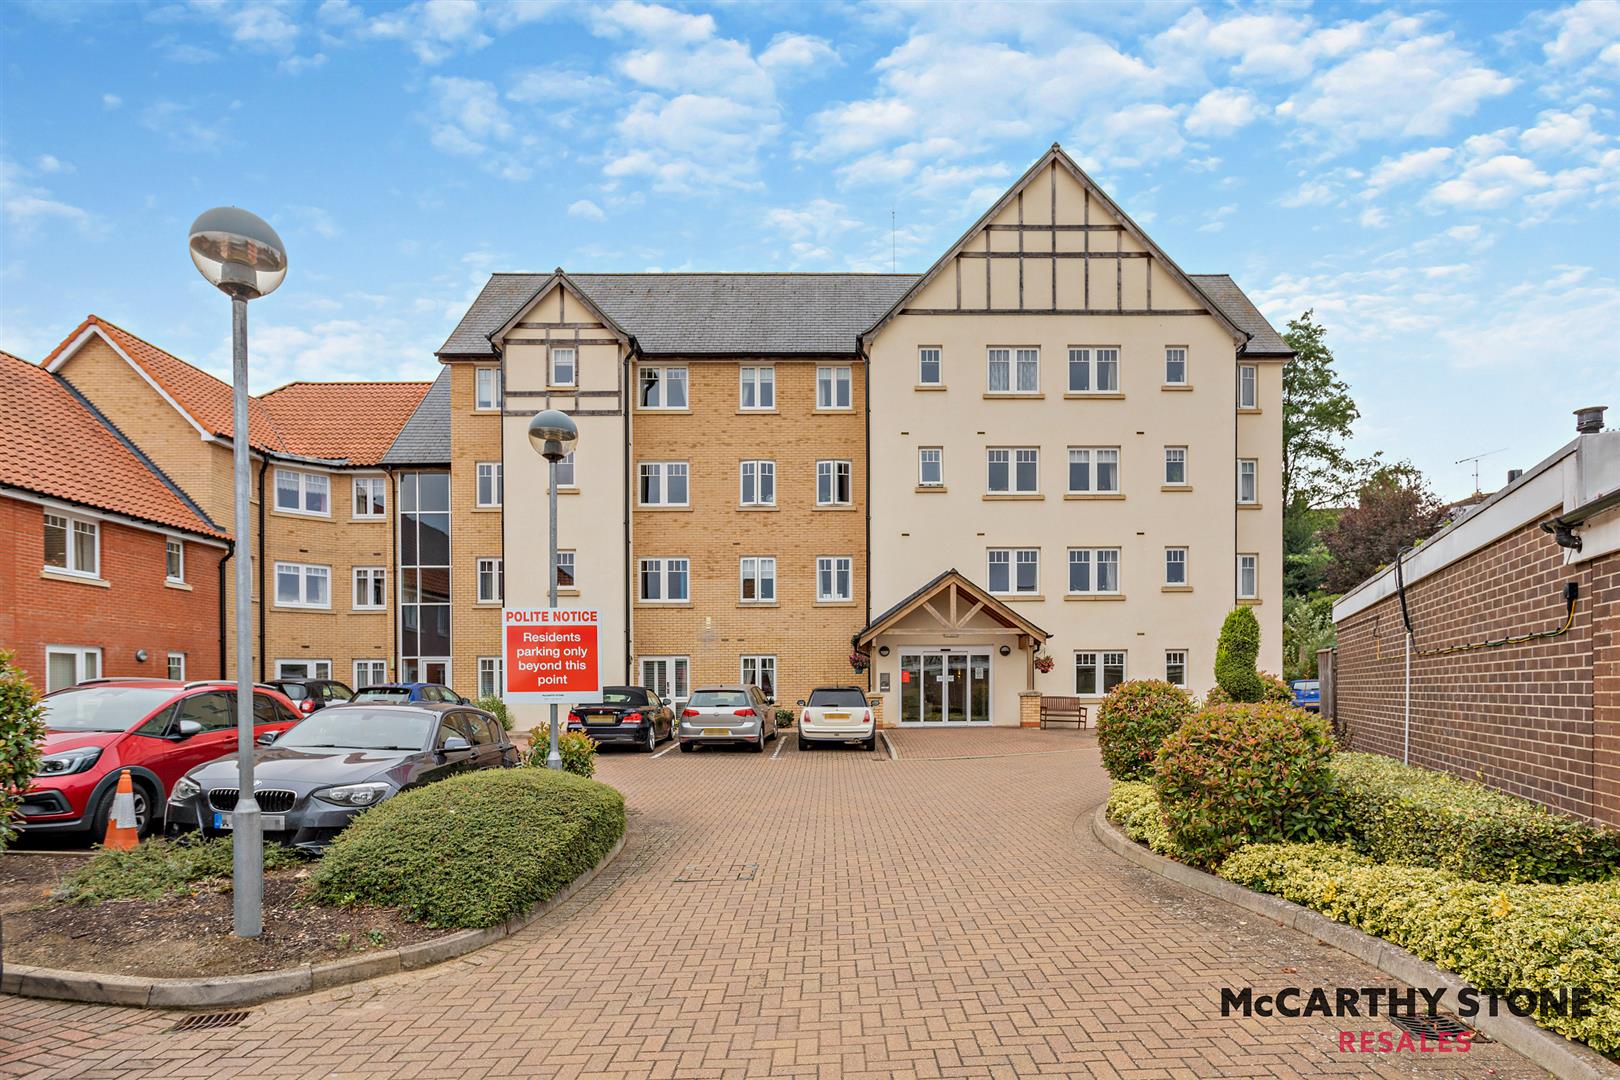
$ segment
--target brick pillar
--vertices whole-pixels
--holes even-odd
[[[1025,728],[1039,727],[1040,721],[1040,705],[1041,695],[1039,691],[1027,690],[1019,693],[1019,715],[1020,727]]]
[[[1612,553],[1594,561],[1591,574],[1593,693],[1593,815],[1596,820],[1620,827],[1620,553]]]
[[[875,727],[883,727],[890,726],[885,722],[884,711],[884,696],[880,694],[868,694],[868,701],[872,711]]]

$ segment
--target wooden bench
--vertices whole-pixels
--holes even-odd
[[[1078,730],[1088,726],[1088,710],[1079,697],[1042,696],[1040,710],[1040,726],[1044,729],[1050,724],[1073,723]]]

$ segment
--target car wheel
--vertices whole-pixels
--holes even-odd
[[[757,753],[763,753],[765,749],[766,738],[762,727],[759,738],[751,745],[752,750]]]
[[[810,750],[810,743],[801,735],[797,739],[798,750],[802,752]]]
[[[138,838],[144,838],[150,834],[154,826],[153,813],[153,802],[144,783],[136,779],[132,785]],[[97,806],[91,829],[91,839],[98,844],[104,838],[111,815],[117,787],[115,782],[104,794]]]
[[[655,724],[648,724],[646,740],[644,746],[645,751],[650,754],[655,751],[657,744],[657,734]]]
[[[862,744],[864,749],[868,751],[876,751],[877,737],[874,733],[874,735],[864,740]]]
[[[681,743],[680,746],[681,751],[687,753],[694,752],[697,748],[696,744],[689,742],[685,743]]]

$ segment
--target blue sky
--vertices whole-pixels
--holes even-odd
[[[1188,272],[1231,272],[1276,323],[1314,306],[1363,409],[1355,449],[1415,460],[1447,497],[1472,489],[1471,467],[1453,461],[1485,450],[1484,487],[1567,441],[1577,405],[1620,402],[1620,4],[1304,5],[787,4],[694,6],[525,3],[88,3],[11,0],[0,12],[0,347],[37,360],[91,310],[217,372],[227,372],[227,308],[196,275],[184,252],[185,227],[202,208],[233,201],[270,219],[290,246],[292,268],[284,288],[252,309],[256,388],[298,378],[431,377],[436,349],[490,270],[806,269],[924,270],[1053,140],[1060,141]]]

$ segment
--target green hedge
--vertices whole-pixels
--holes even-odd
[[[1119,825],[1122,831],[1130,838],[1165,856],[1177,858],[1182,857],[1170,837],[1159,802],[1149,782],[1116,782],[1113,786],[1107,806],[1107,816]]]
[[[1137,780],[1151,775],[1158,751],[1165,738],[1178,729],[1194,709],[1192,698],[1186,691],[1160,680],[1132,680],[1120,684],[1108,693],[1098,710],[1097,737],[1103,765],[1111,777],[1120,780]]]
[[[177,842],[152,837],[126,850],[98,849],[93,858],[66,878],[55,898],[83,904],[132,899],[158,900],[189,895],[198,882],[231,879],[233,863],[233,837],[218,838]],[[264,844],[264,868],[271,871],[300,863],[304,859],[298,852],[276,843]]]
[[[1219,876],[1245,886],[1278,895],[1393,943],[1458,975],[1477,988],[1588,989],[1595,1003],[1590,1017],[1537,1016],[1542,1025],[1609,1055],[1620,1053],[1620,879],[1580,884],[1508,884],[1471,881],[1444,870],[1402,865],[1379,865],[1347,847],[1322,844],[1258,844],[1243,848],[1220,865]]]
[[[524,913],[532,904],[547,899],[599,862],[625,832],[623,795],[608,786],[564,772],[528,768],[468,773],[403,793],[365,812],[334,841],[312,877],[313,894],[319,902],[344,905],[363,904],[398,907],[410,918],[439,927],[485,928]]]
[[[1441,772],[1407,766],[1379,754],[1345,753],[1334,756],[1332,767],[1343,803],[1340,812],[1350,843],[1379,862],[1424,864],[1479,881],[1550,882],[1590,881],[1620,875],[1620,831],[1598,828],[1529,802]]]

